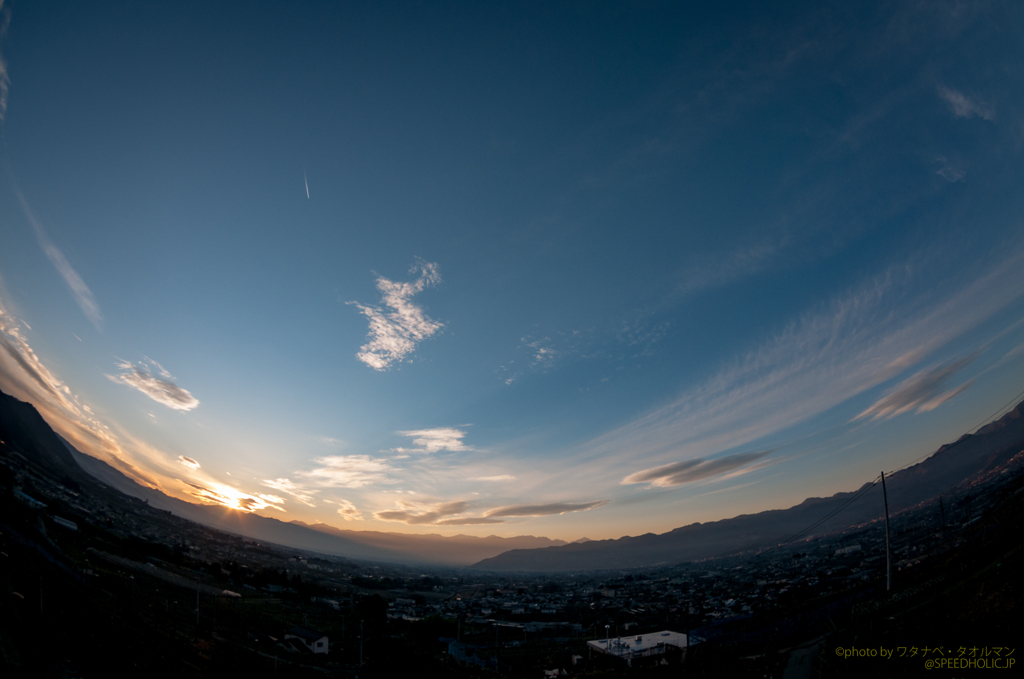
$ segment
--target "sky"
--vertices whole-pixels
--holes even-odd
[[[1024,7],[1017,2],[835,3],[472,3],[66,2],[1,0],[0,10],[0,389],[32,403],[70,442],[143,483],[183,499],[352,530],[602,539],[653,532],[775,508],[855,488],[915,461],[1002,413],[1024,396]]]

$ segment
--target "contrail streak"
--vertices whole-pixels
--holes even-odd
[[[307,195],[307,199],[310,199],[308,183],[308,179],[306,175],[306,171],[304,169],[304,179],[305,187]]]

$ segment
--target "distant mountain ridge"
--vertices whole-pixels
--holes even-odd
[[[49,473],[60,478],[65,476],[77,482],[90,482],[92,477],[83,471],[75,461],[61,438],[52,429],[32,405],[21,401],[0,391],[0,438],[21,454]]]
[[[108,492],[105,487],[145,501],[150,505],[203,525],[265,542],[357,560],[456,567],[465,566],[512,549],[542,547],[565,544],[561,541],[530,536],[477,538],[472,536],[410,535],[369,531],[347,531],[322,524],[308,525],[298,521],[287,522],[225,507],[187,502],[139,484],[109,464],[79,451],[55,432],[32,405],[21,401],[0,391],[0,438],[56,479],[68,478],[82,485],[85,492]]]
[[[590,540],[583,538],[572,543],[535,536],[499,537],[417,535],[340,529],[324,524],[289,522],[219,506],[190,503],[138,484],[110,465],[77,450],[57,435],[33,406],[0,392],[0,438],[56,479],[67,478],[83,485],[83,492],[110,492],[110,488],[197,523],[265,542],[358,560],[442,566],[464,566],[493,571],[580,571],[644,567],[700,559],[770,546],[792,537],[865,490],[862,495],[815,529],[815,533],[831,532],[881,517],[881,486],[839,493],[827,498],[809,498],[794,507],[679,527],[666,533],[625,537],[615,540]],[[945,493],[962,482],[1001,466],[1024,447],[1024,401],[1003,417],[941,448],[924,461],[886,478],[891,512],[896,512]]]
[[[565,544],[561,541],[525,536],[506,538],[491,536],[484,538],[463,535],[448,537],[435,534],[415,535],[370,531],[343,530],[324,524],[307,524],[301,521],[285,521],[219,506],[189,503],[137,484],[107,463],[80,452],[67,444],[74,458],[84,470],[113,488],[147,501],[151,505],[198,523],[252,538],[306,550],[338,555],[358,560],[443,566],[465,566],[511,549],[544,547]]]
[[[808,498],[800,504],[785,510],[772,510],[703,524],[697,523],[677,528],[664,534],[648,534],[611,540],[590,541],[540,549],[511,551],[475,564],[472,568],[493,571],[526,571],[541,572],[622,569],[685,562],[771,546],[789,539],[835,510],[835,515],[817,526],[811,534],[822,534],[878,519],[884,514],[881,484],[866,490],[866,484],[856,491],[838,493],[828,498]],[[924,461],[886,478],[890,512],[894,513],[932,499],[964,482],[1001,466],[1024,448],[1024,404],[1024,400],[1006,415],[951,444],[944,445]],[[863,489],[862,495],[840,510],[842,506]]]
[[[533,536],[500,537],[495,535],[480,537],[466,535],[444,536],[437,534],[404,534],[374,531],[361,531],[340,529],[323,523],[307,524],[300,521],[292,521],[291,523],[382,549],[397,550],[415,550],[423,558],[434,554],[440,564],[442,554],[446,563],[471,564],[502,552],[514,549],[531,549],[565,545],[565,541]]]

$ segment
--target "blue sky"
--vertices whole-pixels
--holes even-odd
[[[854,487],[918,458],[992,417],[1024,390],[1024,194],[1024,10],[1014,2],[960,3],[693,7],[678,3],[396,4],[72,3],[4,1],[0,69],[3,173],[0,177],[0,389],[33,402],[74,444],[176,497],[362,530],[605,538],[650,532],[791,504]]]

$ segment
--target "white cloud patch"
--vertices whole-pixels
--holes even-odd
[[[300,502],[311,507],[316,507],[313,496],[318,490],[308,488],[299,484],[294,483],[287,478],[279,478],[274,480],[263,480],[263,484],[280,492],[290,495]]]
[[[333,456],[318,458],[314,461],[321,466],[307,472],[297,472],[297,474],[317,484],[336,487],[357,488],[372,484],[392,482],[389,475],[394,469],[384,460],[373,458],[367,455],[350,455],[348,456]]]
[[[200,403],[186,390],[174,384],[172,376],[157,363],[150,359],[146,360],[160,372],[162,379],[153,376],[144,363],[134,364],[125,360],[117,365],[124,371],[118,376],[106,376],[113,381],[133,387],[155,401],[175,410],[186,411],[194,410]]]
[[[382,277],[377,277],[377,288],[381,292],[383,308],[364,305],[352,302],[369,321],[368,342],[360,348],[357,358],[375,370],[384,371],[413,352],[419,342],[435,334],[442,328],[443,324],[428,317],[421,308],[411,301],[412,297],[427,288],[435,286],[442,281],[436,264],[418,260],[409,272],[419,274],[413,283],[394,282]]]
[[[61,250],[53,244],[42,225],[34,213],[21,191],[16,189],[16,194],[27,218],[32,226],[41,247],[70,289],[76,301],[86,316],[97,330],[101,330],[103,318],[101,312],[93,294],[76,271],[71,266]]]
[[[352,503],[346,500],[337,500],[336,502],[339,506],[337,513],[347,521],[358,520],[363,520],[363,515]]]
[[[396,432],[401,435],[412,438],[417,448],[413,449],[403,448],[396,448],[395,452],[408,453],[414,452],[433,453],[444,451],[470,451],[475,449],[464,444],[462,440],[466,435],[466,431],[448,427],[429,429],[404,431]]]
[[[545,370],[551,368],[561,353],[551,346],[551,339],[547,337],[531,341],[531,338],[523,337],[521,341],[531,354],[531,365]]]
[[[945,383],[955,374],[973,362],[976,356],[971,355],[938,367],[923,370],[902,382],[890,392],[854,418],[889,419],[914,410],[919,413],[931,411],[968,388],[974,381],[968,381],[954,389],[944,390]]]
[[[199,469],[201,466],[199,462],[192,458],[184,455],[180,455],[177,459],[178,463],[190,469],[195,470]]]
[[[940,86],[937,93],[944,100],[955,117],[962,118],[970,118],[977,117],[987,120],[994,120],[995,112],[990,106],[973,100],[962,93],[951,88]]]
[[[499,475],[473,477],[469,478],[468,480],[473,481],[498,482],[512,481],[517,479],[512,475],[505,474]]]
[[[610,500],[600,500],[584,503],[558,503],[536,504],[517,505],[495,508],[484,513],[484,517],[488,518],[507,517],[523,517],[556,515],[591,510],[607,505]]]
[[[696,459],[665,465],[631,474],[623,479],[621,483],[625,485],[644,483],[648,483],[650,487],[666,487],[690,483],[730,473],[747,466],[767,456],[771,451],[736,454],[712,460]]]

